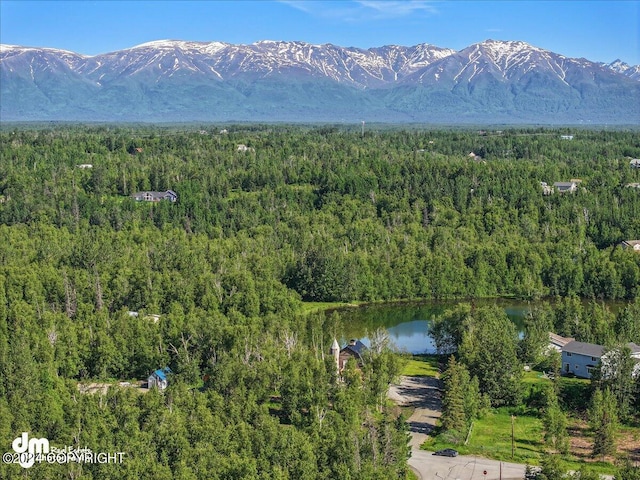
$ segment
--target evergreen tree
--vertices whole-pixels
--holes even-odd
[[[610,455],[616,452],[617,411],[616,399],[608,387],[603,390],[598,389],[594,392],[588,414],[589,422],[594,434],[594,444],[592,453],[593,457]]]
[[[631,356],[631,351],[628,345],[620,345],[613,348],[606,348],[601,359],[600,363],[592,375],[592,385],[597,389],[603,389],[608,388],[615,397],[617,408],[616,412],[620,419],[624,421],[630,418],[636,395],[636,378],[633,376],[636,368],[636,362]]]
[[[566,428],[567,424],[566,416],[562,411],[559,405],[556,393],[554,388],[548,388],[546,392],[547,396],[547,404],[544,410],[543,419],[542,419],[545,431],[544,439],[546,443],[558,453],[567,453],[569,449],[569,440]]]
[[[566,470],[564,465],[560,458],[560,456],[556,454],[550,454],[544,456],[541,461],[541,470],[537,477],[538,480],[561,480],[566,477]]]
[[[443,428],[459,438],[463,437],[467,427],[468,419],[465,410],[465,388],[469,381],[469,375],[464,365],[457,363],[455,357],[451,356],[448,361],[447,368],[443,375],[442,379],[444,384],[444,393],[442,401],[442,411],[441,420]]]
[[[517,405],[521,400],[521,379],[523,368],[517,356],[518,337],[514,326],[504,311],[498,307],[482,307],[472,312],[472,320],[463,334],[460,359],[468,367],[470,374],[478,377],[481,392],[487,394],[493,406],[510,405]]]
[[[456,362],[455,357],[451,356],[442,378],[444,385],[441,420],[443,428],[460,441],[464,438],[473,421],[478,415],[482,401],[479,389],[479,383],[476,377],[471,378],[467,369],[463,364]]]
[[[546,348],[549,343],[549,332],[554,332],[553,314],[548,304],[544,304],[543,306],[534,308],[526,313],[525,317],[524,336],[520,344],[520,357],[523,362],[532,365],[537,365],[545,359]]]

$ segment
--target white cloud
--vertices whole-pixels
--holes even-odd
[[[433,1],[421,0],[408,0],[404,1],[400,0],[356,0],[357,3],[366,8],[373,10],[382,16],[387,18],[394,17],[400,17],[410,15],[417,13],[427,13],[432,14],[437,12]]]
[[[294,0],[278,0],[281,2],[308,14],[324,18],[338,19],[349,22],[377,20],[399,18],[411,15],[422,14],[433,14],[437,13],[433,0],[364,0],[340,1]]]

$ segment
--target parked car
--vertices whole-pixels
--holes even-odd
[[[459,454],[456,450],[452,449],[445,449],[434,452],[433,455],[443,456],[450,457],[455,457]]]

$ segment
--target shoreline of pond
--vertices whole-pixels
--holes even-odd
[[[447,299],[429,300],[421,299],[380,302],[371,302],[356,304],[328,305],[319,312],[331,317],[336,316],[334,323],[334,334],[339,341],[345,342],[351,339],[360,339],[367,346],[372,333],[381,328],[385,329],[391,341],[398,350],[414,355],[435,353],[435,345],[429,331],[433,319],[460,304],[469,304],[473,307],[496,306],[500,307],[514,324],[519,336],[523,336],[526,315],[537,306],[548,305],[552,306],[562,299],[555,297],[533,300],[499,297],[476,299]],[[607,301],[605,303],[614,314],[629,302]],[[590,299],[580,299],[585,306],[594,301]],[[596,301],[599,305],[603,301]]]

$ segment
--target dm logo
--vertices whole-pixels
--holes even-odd
[[[37,454],[49,453],[49,441],[45,438],[34,438],[28,439],[28,432],[22,432],[21,436],[14,439],[12,443],[12,447],[19,457],[18,463],[24,468],[29,468],[34,465]]]

